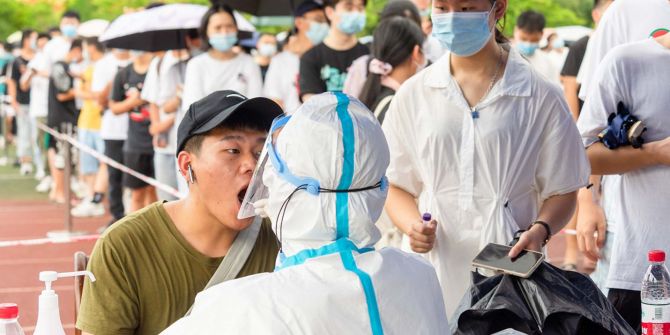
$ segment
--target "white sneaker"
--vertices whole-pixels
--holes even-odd
[[[94,203],[90,201],[84,201],[72,209],[71,212],[72,216],[77,217],[93,217],[102,216],[106,213],[103,205],[99,203]]]
[[[20,174],[24,176],[26,176],[30,174],[32,174],[33,170],[32,164],[28,163],[22,163],[20,167]]]
[[[7,166],[8,164],[8,158],[5,156],[1,157],[0,158],[0,166]]]
[[[45,178],[45,174],[46,175],[44,170],[38,170],[35,174],[35,179],[39,181],[40,181]]]
[[[41,179],[40,183],[36,186],[35,190],[40,193],[48,193],[52,186],[52,180],[51,176],[45,176],[45,177]]]
[[[70,183],[71,190],[78,199],[84,199],[89,193],[87,185],[81,182],[74,177],[71,180],[71,185]]]

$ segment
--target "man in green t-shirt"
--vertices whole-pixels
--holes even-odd
[[[188,312],[196,296],[206,285],[229,251],[238,234],[252,224],[253,219],[238,220],[237,215],[272,121],[282,109],[268,98],[248,99],[233,91],[220,91],[211,94],[190,106],[178,128],[177,159],[181,174],[189,185],[189,195],[178,201],[154,204],[127,216],[108,229],[94,247],[88,268],[97,278],[96,282],[85,282],[78,320],[76,326],[86,334],[157,334]],[[268,222],[263,222],[253,247],[236,278],[274,270],[278,244]]]

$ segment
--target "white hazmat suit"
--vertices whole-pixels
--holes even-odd
[[[441,334],[448,332],[446,314],[436,273],[432,266],[420,257],[390,247],[375,252],[373,246],[381,236],[374,224],[379,217],[388,192],[385,174],[389,161],[388,146],[380,126],[370,111],[360,102],[342,93],[325,93],[312,98],[298,110],[282,128],[271,148],[267,165],[264,169],[263,180],[269,192],[266,208],[282,244],[282,251],[275,273],[261,274],[219,284],[197,295],[192,314],[182,319],[166,330],[164,334]]]

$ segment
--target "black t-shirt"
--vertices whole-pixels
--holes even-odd
[[[127,138],[122,149],[126,152],[141,153],[145,153],[149,154],[153,153],[152,137],[149,132],[150,116],[147,104],[135,108],[128,112],[129,118],[129,124]],[[124,101],[131,91],[136,90],[141,92],[146,75],[146,73],[140,74],[135,71],[132,63],[118,71],[114,79],[110,95],[110,100],[117,102]]]
[[[369,50],[365,45],[358,43],[350,49],[342,51],[334,50],[322,43],[307,51],[301,58],[300,63],[299,83],[300,95],[307,94],[316,94],[331,91],[341,91],[344,85],[346,78],[348,69],[355,59],[365,55],[369,54]]]
[[[20,79],[24,74],[27,70],[27,64],[30,61],[20,56],[12,61],[11,72],[11,78],[14,82],[17,88],[17,102],[22,105],[28,105],[30,102],[30,90],[23,91],[20,87]]]
[[[562,69],[560,75],[563,76],[577,77],[583,61],[585,53],[589,38],[589,35],[583,37],[574,43],[569,47],[569,51]],[[579,100],[579,107],[581,111],[584,102],[580,98]],[[579,86],[578,89],[579,92]]]
[[[390,105],[390,99],[385,101],[384,99],[390,96],[395,96],[396,91],[383,85],[381,91],[371,108],[371,110],[377,118],[380,124],[384,122],[385,115]],[[383,100],[385,104],[378,112],[377,110],[379,105]]]
[[[62,61],[58,61],[53,65],[50,76],[48,98],[48,113],[47,122],[48,126],[58,128],[64,123],[76,124],[78,113],[74,98],[66,101],[60,101],[56,98],[58,94],[66,93],[73,89],[74,79],[69,72],[69,65]]]
[[[575,77],[577,76],[583,60],[588,42],[590,36],[585,36],[570,45],[568,54],[561,72],[561,76],[570,76]]]

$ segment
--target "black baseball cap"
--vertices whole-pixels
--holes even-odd
[[[307,0],[303,2],[299,5],[298,5],[294,11],[294,17],[302,17],[304,14],[313,10],[323,10],[324,8],[323,1]]]
[[[195,135],[203,134],[217,127],[226,121],[230,117],[242,112],[249,122],[269,131],[273,120],[283,112],[280,106],[270,99],[262,97],[253,98],[249,99],[236,91],[228,90],[223,90],[212,93],[204,98],[190,105],[190,106],[184,117],[179,125],[177,135],[177,155],[182,151],[187,141]]]

